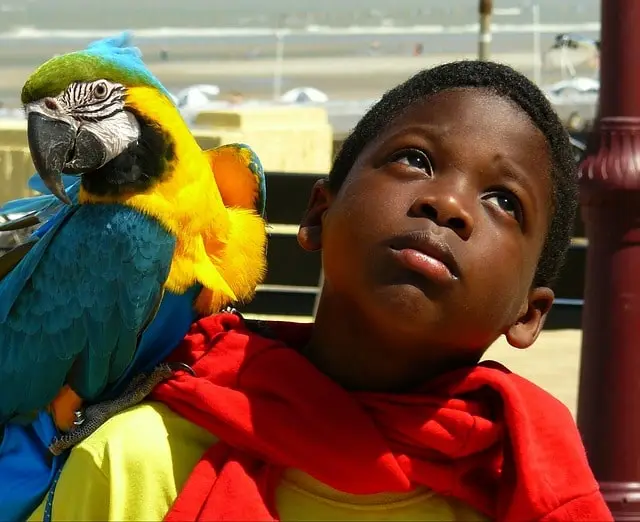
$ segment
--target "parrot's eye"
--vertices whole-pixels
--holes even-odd
[[[108,88],[105,82],[98,82],[94,87],[93,91],[94,97],[98,99],[105,99],[108,93]]]

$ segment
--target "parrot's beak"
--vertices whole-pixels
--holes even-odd
[[[72,204],[62,182],[62,173],[71,174],[80,174],[94,170],[105,164],[107,153],[104,146],[96,136],[90,132],[73,126],[70,122],[60,119],[56,119],[37,112],[29,112],[27,126],[27,136],[32,159],[38,173],[45,184],[55,196],[65,203]]]

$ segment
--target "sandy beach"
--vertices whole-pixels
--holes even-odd
[[[556,330],[554,331],[543,331],[534,345],[527,350],[518,350],[512,347],[502,338],[497,341],[485,355],[485,359],[490,359],[498,361],[507,366],[510,370],[527,378],[549,392],[566,405],[575,417],[577,406],[577,401],[582,330]]]
[[[356,100],[377,98],[385,91],[422,69],[453,60],[476,58],[475,53],[461,53],[432,53],[421,56],[392,56],[294,57],[282,61],[282,92],[294,87],[312,86],[326,92],[331,99]],[[220,86],[222,97],[236,91],[248,98],[269,99],[273,97],[273,79],[277,66],[275,59],[200,60],[159,61],[147,60],[150,69],[173,92],[195,84],[214,84]],[[35,70],[32,64],[6,65],[0,68],[0,100],[7,106],[18,106],[20,90],[25,80]],[[497,53],[492,56],[493,60],[511,65],[529,76],[533,76],[533,59],[530,53]],[[554,61],[547,60],[542,67],[542,83],[549,83],[561,79],[561,72]],[[589,75],[589,66],[583,66],[584,73]]]

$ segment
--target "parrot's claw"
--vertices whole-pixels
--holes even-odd
[[[163,363],[155,368],[150,374],[141,374],[132,379],[122,394],[115,399],[91,405],[83,410],[76,411],[74,425],[68,432],[53,441],[49,447],[49,451],[54,455],[59,455],[68,449],[76,445],[88,437],[111,417],[139,403],[146,398],[159,383],[169,378],[175,371],[185,371],[195,376],[194,370],[189,366],[183,363]]]
[[[82,425],[85,421],[84,412],[81,410],[76,410],[74,413],[75,419],[73,423],[73,426],[78,426]]]
[[[222,310],[223,313],[228,313],[233,314],[241,318],[244,322],[246,328],[252,332],[267,338],[272,339],[276,339],[277,337],[266,322],[260,320],[252,319],[254,320],[245,319],[241,312],[239,312],[236,308],[229,306]]]

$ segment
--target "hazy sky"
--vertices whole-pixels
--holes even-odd
[[[165,26],[184,27],[255,25],[271,26],[281,15],[288,15],[290,24],[326,23],[331,25],[358,23],[370,25],[391,17],[398,23],[408,23],[418,19],[419,23],[450,24],[470,23],[477,19],[478,0],[240,0],[107,0],[0,0],[0,30],[5,31],[17,26],[34,26],[38,28],[109,28],[127,26],[134,28]],[[539,0],[542,23],[560,23],[594,21],[599,19],[600,0]],[[494,0],[495,9],[520,7],[524,10],[520,17],[504,16],[495,17],[498,23],[530,22],[530,0]]]

